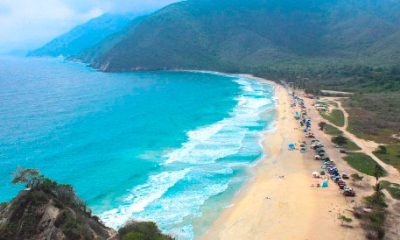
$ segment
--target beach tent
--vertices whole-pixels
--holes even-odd
[[[295,144],[292,143],[288,145],[289,150],[294,150],[295,148]]]
[[[328,181],[323,181],[321,187],[324,188],[328,187]]]

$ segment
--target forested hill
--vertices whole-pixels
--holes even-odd
[[[273,66],[278,69],[282,67],[297,65],[313,68],[317,65],[326,64],[396,65],[400,63],[400,0],[223,0],[190,0],[170,5],[147,17],[132,31],[126,31],[126,37],[92,61],[93,66],[108,71],[124,71],[170,69],[204,69],[228,71],[241,71],[254,72]]]
[[[135,17],[135,14],[104,14],[85,23],[77,26],[66,33],[54,39],[40,48],[33,51],[28,54],[30,56],[51,56],[56,57],[60,56],[67,57],[76,57],[84,51],[90,49],[109,37],[121,31],[128,26]]]

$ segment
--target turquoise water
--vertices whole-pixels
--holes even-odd
[[[161,229],[181,239],[192,239],[203,232],[222,209],[227,206],[234,193],[248,178],[250,168],[262,154],[259,143],[261,132],[271,126],[275,113],[272,87],[248,79],[202,72],[103,73],[95,71],[80,64],[53,59],[17,58],[0,58],[0,201],[10,200],[20,188],[10,185],[13,171],[19,166],[40,169],[42,173],[60,182],[72,184],[78,193],[103,220],[108,226],[119,227],[128,219],[151,220],[157,222]]]

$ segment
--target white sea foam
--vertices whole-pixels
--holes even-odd
[[[243,178],[231,177],[235,170],[245,168],[252,157],[261,153],[261,147],[254,144],[260,137],[260,129],[264,123],[261,114],[273,106],[274,101],[266,97],[266,90],[261,84],[244,78],[235,80],[241,87],[241,93],[235,98],[237,104],[227,118],[207,126],[200,127],[187,133],[188,140],[179,148],[163,155],[165,171],[159,174],[150,177],[147,182],[132,189],[118,208],[105,212],[101,216],[104,222],[109,226],[118,227],[131,218],[142,220],[151,220],[156,222],[162,230],[167,232],[178,239],[194,239],[192,219],[201,215],[201,208],[208,199],[226,191],[231,184],[235,184]],[[228,160],[222,161],[225,157]],[[232,155],[237,157],[232,159]]]
[[[107,211],[101,214],[101,219],[109,226],[115,227],[119,227],[133,216],[133,214],[144,210],[146,206],[155,200],[159,198],[187,174],[191,169],[185,169],[180,171],[168,172],[163,172],[159,174],[151,176],[146,183],[138,186],[131,190],[129,195],[124,200],[125,204],[121,205],[117,208]]]
[[[241,85],[242,92],[241,95],[236,97],[238,103],[231,113],[229,117],[210,125],[196,129],[187,133],[188,139],[179,149],[174,150],[166,156],[165,164],[170,164],[176,162],[196,164],[208,164],[227,156],[237,153],[242,146],[242,141],[249,132],[248,127],[259,126],[260,114],[268,107],[272,106],[272,100],[264,97],[265,94],[264,89],[260,84],[256,84],[252,81],[241,78],[235,81]]]

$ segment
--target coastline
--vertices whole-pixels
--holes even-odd
[[[360,228],[351,229],[340,226],[340,222],[337,218],[339,213],[344,213],[350,208],[348,202],[337,190],[333,185],[325,189],[315,188],[310,187],[312,183],[311,172],[319,169],[319,163],[312,160],[312,154],[302,154],[298,151],[287,151],[288,143],[297,143],[304,140],[304,136],[293,116],[295,109],[291,109],[289,92],[282,86],[274,82],[248,75],[241,74],[240,76],[271,84],[274,86],[277,107],[275,127],[270,131],[265,132],[262,143],[264,153],[254,170],[251,180],[242,187],[234,198],[230,207],[225,209],[204,235],[198,238],[203,240],[214,239],[228,240],[243,239],[365,239]]]

